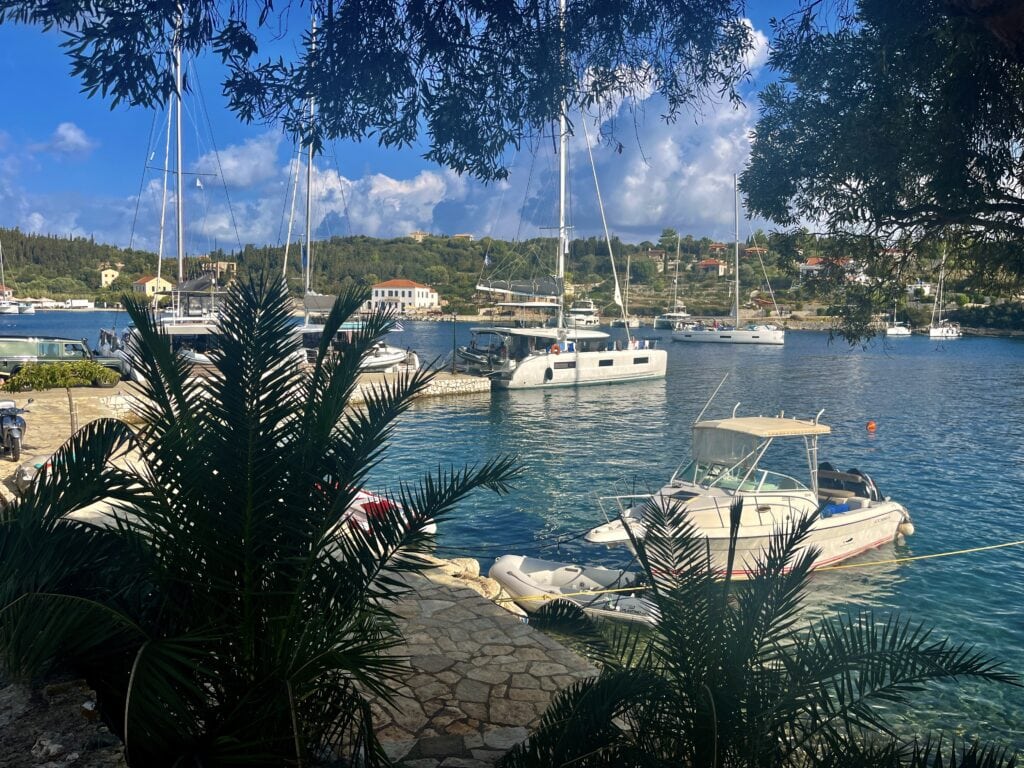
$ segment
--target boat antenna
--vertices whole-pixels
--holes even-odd
[[[568,250],[568,243],[565,218],[568,163],[567,155],[568,149],[567,120],[566,115],[567,105],[564,95],[560,102],[559,120],[559,227],[557,265],[557,277],[561,284],[558,300],[557,321],[557,334],[561,342],[566,339],[563,311],[564,297],[565,257]],[[559,0],[559,23],[561,32],[560,39],[560,64],[564,64],[565,52],[564,30],[566,9],[566,0]]]
[[[717,386],[714,390],[702,409],[697,416],[693,423],[695,424],[700,421],[705,412],[710,406],[712,402],[727,379],[730,373],[726,372]]]
[[[627,341],[631,338],[625,309],[617,275],[617,271],[608,228],[595,164],[585,116],[581,121],[583,125],[586,144],[594,181],[598,204],[611,265],[614,285],[614,295],[613,300],[619,307],[622,312]]]

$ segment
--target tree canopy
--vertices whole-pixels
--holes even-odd
[[[212,48],[227,67],[222,86],[231,108],[245,121],[273,121],[316,145],[329,138],[374,139],[386,146],[409,146],[426,134],[426,158],[485,179],[505,177],[504,153],[558,116],[563,98],[571,106],[609,111],[633,96],[658,91],[666,101],[664,118],[674,119],[684,107],[712,95],[737,100],[736,86],[745,73],[744,55],[754,44],[750,27],[742,18],[743,0],[678,0],[658,4],[633,0],[574,0],[562,17],[556,0],[506,0],[495,3],[422,0],[314,0],[309,4],[274,4],[272,0],[155,0],[140,4],[119,0],[0,0],[0,23],[13,20],[66,31],[65,47],[85,92],[102,95],[114,104],[152,105],[166,100],[175,90],[172,63],[175,46],[192,55]],[[316,99],[318,118],[309,124],[308,100]],[[316,34],[310,31],[311,16],[316,20]]]
[[[775,22],[775,38],[770,63],[781,77],[764,89],[750,165],[741,178],[750,211],[786,227],[810,224],[855,246],[879,280],[895,280],[906,259],[939,240],[950,243],[950,259],[969,281],[990,289],[1014,289],[1024,281],[1024,191],[1019,184],[1024,168],[1019,138],[1024,134],[1024,65],[1017,54],[1020,27],[1006,2],[971,0],[861,0],[833,3],[805,0],[801,11]]]

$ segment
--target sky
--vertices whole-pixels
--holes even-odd
[[[86,98],[59,47],[60,33],[8,23],[0,25],[0,226],[39,234],[90,237],[103,244],[159,250],[167,113],[120,106],[112,110],[102,98]],[[632,115],[620,114],[622,153],[596,143],[593,154],[608,231],[626,242],[656,241],[663,229],[730,241],[733,231],[732,177],[747,161],[759,87],[771,76],[766,67],[771,17],[787,13],[791,2],[763,0],[747,4],[757,46],[748,59],[753,78],[742,87],[744,107],[711,104],[670,124],[661,120],[662,106],[655,95],[642,102],[635,130]],[[464,233],[512,240],[550,234],[557,221],[557,160],[550,140],[514,156],[508,181],[485,184],[421,159],[426,145],[400,150],[379,148],[374,142],[333,142],[314,162],[312,223],[316,238],[353,235],[401,237],[417,229],[438,235]],[[290,216],[294,174],[299,164],[292,141],[273,126],[241,124],[226,108],[219,86],[220,71],[213,56],[187,65],[201,97],[186,97],[184,140],[186,253],[196,256],[218,247],[230,251],[246,244],[277,245],[286,241],[290,219],[295,243],[304,227],[301,185],[294,216]],[[579,117],[570,147],[570,220],[573,237],[602,236],[603,230],[592,170]],[[167,207],[164,254],[174,253],[173,205]],[[743,221],[741,237],[764,223]]]

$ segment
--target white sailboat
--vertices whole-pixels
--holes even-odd
[[[639,328],[641,324],[639,317],[629,315],[630,266],[631,266],[631,254],[627,254],[627,264],[625,284],[624,301],[623,312],[622,317],[612,319],[610,323],[611,327]]]
[[[301,339],[305,358],[314,359],[321,342],[324,326],[319,320],[328,313],[333,303],[333,298],[312,292],[311,283],[313,256],[312,225],[312,197],[314,149],[311,141],[307,148],[303,279],[304,293],[304,311],[303,322],[296,331]],[[413,351],[391,345],[382,340],[376,342],[360,362],[359,370],[363,372],[379,372],[412,371],[421,367],[418,355]],[[334,352],[343,352],[351,342],[352,335],[363,328],[363,323],[358,320],[347,320],[340,328],[332,341]],[[288,263],[288,248],[291,238],[291,228],[294,217],[294,189],[292,203],[292,215],[289,220],[288,236],[282,268],[282,276],[286,276]],[[315,117],[315,101],[309,98],[309,119],[311,125]],[[315,46],[316,26],[314,19],[311,31],[311,38]]]
[[[19,314],[19,308],[17,303],[10,300],[7,295],[8,288],[5,282],[3,267],[3,261],[2,244],[0,244],[0,288],[3,292],[0,296],[0,315],[15,315]]]
[[[932,311],[931,322],[929,328],[929,338],[939,340],[954,339],[962,337],[960,325],[942,317],[944,285],[944,269],[946,254],[944,249],[940,267],[940,274]]]
[[[653,326],[656,329],[674,330],[691,319],[692,315],[686,311],[686,305],[678,301],[678,286],[679,278],[678,271],[680,255],[680,237],[677,233],[677,245],[673,286],[673,302],[672,307],[656,317]]]
[[[897,302],[894,301],[894,307],[892,315],[892,322],[886,326],[885,333],[888,338],[901,338],[910,337],[912,333],[910,326],[906,323],[897,320]]]
[[[667,367],[667,352],[654,348],[654,341],[631,338],[627,330],[627,343],[612,342],[606,332],[583,328],[567,328],[563,311],[565,260],[569,245],[565,215],[566,211],[568,135],[565,104],[563,103],[559,121],[559,215],[556,274],[554,278],[555,292],[547,294],[555,297],[556,323],[554,328],[541,327],[521,328],[502,326],[473,327],[471,345],[460,348],[459,353],[471,372],[490,377],[493,388],[510,389],[566,387],[664,378]],[[507,290],[522,296],[538,297],[537,292]],[[622,304],[617,281],[615,287],[616,303]],[[506,289],[513,289],[513,283],[509,281]],[[564,0],[560,4],[564,13]]]
[[[672,335],[673,341],[684,342],[776,345],[784,344],[786,331],[772,324],[750,324],[744,327],[740,327],[739,232],[739,207],[738,184],[734,174],[735,242],[734,273],[735,277],[733,324],[686,324],[676,329]]]

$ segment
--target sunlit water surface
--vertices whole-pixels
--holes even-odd
[[[1024,671],[1024,546],[897,564],[869,565],[875,561],[951,551],[1024,539],[1024,508],[1019,499],[1024,482],[1024,343],[1015,340],[972,338],[937,343],[920,336],[851,349],[821,333],[789,332],[784,348],[673,344],[668,333],[643,329],[641,336],[659,335],[669,355],[667,378],[662,381],[571,389],[487,394],[419,401],[402,417],[383,461],[372,473],[370,486],[381,488],[443,468],[464,466],[509,453],[518,457],[525,472],[507,497],[481,491],[443,521],[438,538],[440,554],[478,557],[486,570],[494,556],[507,552],[602,564],[626,563],[626,552],[587,545],[579,536],[602,519],[597,496],[658,488],[689,455],[690,425],[724,375],[729,374],[706,417],[726,417],[738,401],[741,415],[784,413],[806,418],[821,410],[833,433],[821,441],[821,456],[843,469],[855,466],[871,474],[883,491],[909,508],[918,532],[903,545],[889,545],[857,558],[865,567],[813,576],[808,615],[829,614],[851,605],[885,614],[896,612],[937,629],[937,635],[974,644],[1018,673]],[[1024,690],[1008,686],[959,682],[914,695],[915,706],[901,724],[907,735],[932,729],[1001,739],[1024,749]],[[51,312],[0,319],[0,333],[67,334],[96,341],[96,328],[125,323],[125,314]],[[391,335],[391,342],[416,349],[426,359],[443,359],[469,338],[469,324],[405,322],[405,331]],[[791,454],[776,452],[782,471],[801,472],[803,457],[798,443]],[[865,430],[869,419],[877,423],[876,433]]]

